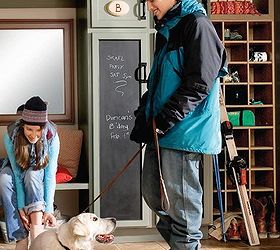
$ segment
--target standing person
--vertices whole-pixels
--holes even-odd
[[[159,216],[157,228],[172,250],[199,249],[202,236],[200,229],[202,217],[202,189],[199,179],[199,170],[202,159],[202,154],[218,154],[221,150],[220,116],[219,97],[219,77],[226,74],[226,52],[217,34],[202,5],[195,0],[147,0],[147,6],[154,16],[157,33],[154,60],[148,80],[148,90],[140,102],[140,107],[135,112],[136,118],[130,139],[139,143],[147,143],[142,174],[142,190],[144,198],[149,207]],[[170,208],[165,211],[161,208],[160,200],[159,179],[157,156],[154,146],[151,122],[154,118],[159,138],[162,172],[170,204]]]
[[[24,250],[28,249],[28,240],[29,230],[31,240],[40,234],[44,229],[44,223],[53,226],[57,223],[53,213],[53,205],[56,181],[55,177],[59,150],[59,138],[57,133],[55,124],[47,120],[47,105],[39,96],[34,96],[25,103],[21,118],[14,123],[8,126],[7,132],[4,136],[4,144],[8,156],[0,168],[0,202],[3,206],[7,228],[8,237],[10,241],[16,241],[16,250]]]

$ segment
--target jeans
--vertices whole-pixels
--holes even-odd
[[[10,241],[17,241],[25,238],[28,236],[28,232],[25,228],[21,220],[18,210],[17,206],[16,191],[13,172],[9,164],[7,164],[0,169],[0,203],[3,207],[7,229],[8,237]],[[35,171],[31,168],[29,168],[23,172],[22,177],[24,185],[25,191],[25,201],[26,206],[23,208],[26,214],[30,215],[29,214],[35,211],[44,211],[45,206],[44,197],[44,190],[43,186],[44,174],[44,170],[39,170]]]
[[[200,248],[200,240],[202,236],[200,229],[202,218],[202,188],[199,179],[199,167],[201,163],[201,154],[163,148],[160,149],[161,155],[162,173],[170,203],[170,207],[167,211],[163,211],[160,204],[160,198],[159,175],[157,157],[155,149],[153,145],[147,145],[145,154],[143,171],[142,176],[142,190],[144,198],[149,207],[159,216],[159,220],[157,224],[157,229],[171,248],[173,250],[195,250]]]

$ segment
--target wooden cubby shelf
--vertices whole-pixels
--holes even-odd
[[[228,112],[250,110],[254,115],[255,120],[254,124],[242,126],[234,126],[234,135],[235,141],[239,155],[245,159],[248,165],[247,174],[247,187],[249,198],[271,195],[276,203],[276,169],[275,108],[275,70],[274,41],[274,17],[273,10],[274,2],[271,0],[253,0],[254,3],[262,15],[210,15],[218,35],[223,43],[227,51],[229,73],[232,74],[236,73],[237,78],[230,80],[224,78],[221,82],[221,87],[225,98],[225,102]],[[223,151],[219,156],[219,160],[223,203],[225,212],[240,212],[239,202],[236,189],[228,176],[226,171],[227,153]],[[216,187],[214,183],[213,206],[213,212],[214,218],[220,215],[218,211],[218,203]],[[229,37],[229,32],[236,34]]]

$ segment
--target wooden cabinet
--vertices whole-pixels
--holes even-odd
[[[258,197],[270,195],[276,200],[276,169],[275,106],[274,88],[275,82],[274,36],[273,1],[268,0],[266,1],[254,1],[257,7],[262,8],[258,11],[265,14],[259,15],[212,15],[211,18],[215,28],[219,36],[226,48],[228,55],[228,66],[230,73],[235,77],[226,79],[221,83],[228,112],[249,110],[254,114],[255,122],[249,126],[234,126],[234,137],[236,142],[238,153],[246,160],[248,165],[247,174],[247,186],[249,197]],[[221,177],[224,208],[226,212],[241,212],[236,189],[227,174],[226,168],[227,156],[226,152],[222,152],[219,156],[219,160]],[[214,186],[214,193],[213,204],[214,216],[219,214],[218,207],[217,193]]]
[[[91,0],[92,11],[91,12],[91,27],[95,27],[120,28],[120,27],[127,28],[143,28],[147,27],[148,23],[149,15],[147,12],[146,2],[143,0],[136,0],[138,1],[132,0],[111,1],[103,0]]]
[[[96,197],[112,179],[114,179],[136,152],[140,150],[140,145],[129,140],[129,136],[134,124],[134,117],[133,113],[139,105],[139,97],[144,86],[139,81],[144,77],[136,77],[142,74],[146,74],[143,64],[149,69],[149,36],[146,30],[110,29],[91,29],[92,47],[92,103],[93,145],[92,143],[93,171],[90,179],[94,180],[94,197]],[[94,212],[102,217],[115,217],[118,221],[118,227],[135,226],[149,226],[151,214],[142,197],[141,188],[141,175],[142,157],[137,156],[131,164],[130,168],[121,176],[111,189],[94,204]]]

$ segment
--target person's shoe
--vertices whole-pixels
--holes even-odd
[[[0,227],[2,236],[4,243],[8,244],[9,242],[7,231],[6,223],[5,221],[1,221],[0,219]]]
[[[246,229],[245,223],[243,219],[239,219],[237,220],[238,222],[239,231],[241,239],[241,240],[246,241],[248,241],[248,237]]]
[[[268,236],[270,238],[278,238],[280,237],[280,233],[278,231],[276,227],[276,221],[275,204],[271,196],[269,196],[268,199],[268,214],[267,218],[268,228],[267,226]]]
[[[232,73],[227,74],[224,78],[224,82],[227,83],[236,83],[240,82],[240,80],[239,76],[238,71],[235,71]]]
[[[235,218],[231,220],[230,226],[227,231],[227,238],[228,240],[232,240],[236,241],[237,240],[241,240],[240,234],[238,228],[238,223],[236,219]]]
[[[256,199],[252,197],[251,199],[251,203],[254,216],[254,218],[259,236],[260,239],[264,239],[267,238],[266,216],[267,214],[267,204],[268,202],[265,196],[259,199]]]
[[[243,39],[242,35],[237,32],[239,31],[235,31],[231,32],[227,29],[225,32],[225,37],[224,35],[225,40],[241,40]]]
[[[242,35],[241,35],[236,31],[232,32],[230,34],[230,40],[242,40],[243,39]]]
[[[15,250],[28,250],[28,237],[25,238],[21,240],[17,241],[16,240],[16,245]]]
[[[240,82],[240,78],[238,72],[239,71],[235,71],[231,74],[233,82],[235,83]]]

